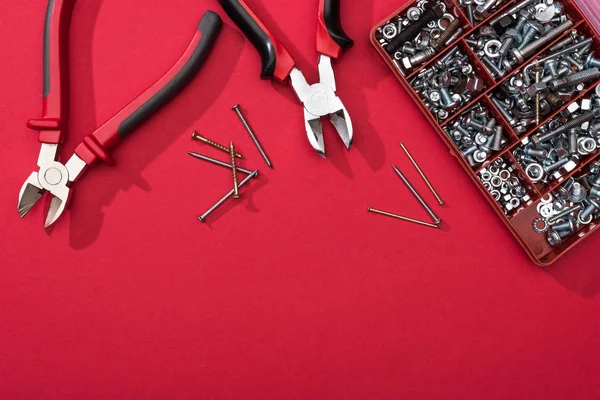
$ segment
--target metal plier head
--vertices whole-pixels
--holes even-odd
[[[266,27],[243,0],[219,0],[220,4],[258,51],[262,60],[261,79],[275,79],[281,82],[290,82],[298,97],[304,106],[304,119],[307,136],[311,145],[319,155],[325,157],[325,150],[321,117],[329,116],[332,123],[347,148],[350,149],[353,141],[353,129],[349,114],[337,94],[334,74],[330,59],[337,59],[343,51],[353,47],[353,42],[342,29],[340,18],[340,0],[319,0],[319,8],[316,40],[319,64],[320,83],[309,85],[301,71],[295,67],[295,61],[289,53]]]

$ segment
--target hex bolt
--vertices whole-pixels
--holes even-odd
[[[504,136],[504,131],[503,126],[499,125],[495,127],[495,133],[493,137],[493,141],[491,146],[490,147],[491,150],[496,151],[500,151],[502,148],[502,143]]]
[[[402,173],[397,167],[393,165],[394,170],[401,179],[411,192],[432,218],[434,222],[434,224],[438,225],[443,221],[435,215],[435,214],[419,194]]]
[[[482,60],[485,65],[496,77],[500,78],[504,76],[505,72],[498,67],[493,61],[486,57],[483,57]]]
[[[532,136],[532,141],[537,144],[546,142],[552,140],[559,135],[570,130],[571,128],[579,127],[583,124],[595,118],[600,117],[600,107],[581,114],[580,116],[569,121],[560,127],[556,129],[537,136]]]
[[[569,162],[569,158],[565,157],[564,157],[562,158],[561,158],[557,161],[551,164],[544,166],[543,169],[546,174],[550,174],[559,169],[564,165]]]
[[[548,154],[547,150],[542,149],[538,149],[530,146],[524,149],[524,153],[529,156],[541,159],[547,158]]]
[[[538,23],[532,21],[528,25],[528,29],[523,37],[521,42],[518,48],[518,50],[522,50],[534,39],[537,34],[542,34],[543,32],[543,27]]]
[[[596,68],[592,68],[568,76],[564,78],[556,79],[549,82],[548,86],[551,90],[556,91],[561,89],[575,86],[579,84],[597,80],[600,76],[600,69]]]
[[[579,129],[577,128],[572,128],[569,132],[569,153],[572,155],[576,155],[578,152],[578,148],[577,150],[578,144],[578,137]]]
[[[206,212],[202,215],[197,218],[202,222],[205,222],[206,218],[211,214],[226,201],[234,195],[234,191],[233,189],[227,194],[212,207]],[[259,171],[254,171],[238,184],[240,188],[246,184],[249,180],[258,176]]]
[[[390,54],[392,54],[405,43],[410,41],[415,38],[422,29],[429,23],[442,17],[444,13],[444,7],[439,3],[424,11],[419,19],[411,24],[396,36],[385,46],[385,50]]]
[[[499,100],[494,97],[490,97],[491,100],[498,110],[511,126],[513,126],[516,124],[516,120],[506,109]]]
[[[552,217],[549,218],[548,221],[549,224],[553,224],[564,217],[568,216],[582,209],[582,205],[581,204],[577,204],[577,205],[565,209]]]
[[[461,23],[459,18],[455,18],[446,28],[446,29],[439,37],[431,46],[437,52],[442,51],[449,39],[457,32],[460,27]]]
[[[239,104],[232,108],[237,114],[245,129],[247,131],[255,145],[259,151],[262,157],[268,166],[268,167],[272,169],[273,165],[266,154],[257,138],[249,125],[242,112]]]
[[[516,38],[519,34],[519,31],[516,29],[508,29],[505,34],[505,38],[501,46],[498,51],[499,55],[500,53],[501,58],[505,56],[512,47],[514,42]]]
[[[433,48],[426,48],[426,49],[409,57],[405,57],[401,60],[405,69],[409,70],[430,60],[434,57],[436,53]]]
[[[560,231],[567,231],[572,234],[573,232],[574,234],[577,229],[577,222],[575,218],[571,215],[569,215],[568,219],[565,221],[561,223],[556,224],[552,226],[553,230]]]
[[[587,220],[598,210],[600,210],[600,199],[591,197],[588,200],[590,204],[579,214],[578,218],[580,222],[583,221]]]
[[[514,57],[517,63],[517,64],[521,64],[526,59],[533,55],[536,51],[543,47],[562,34],[566,31],[572,28],[573,22],[569,20],[565,21],[565,22],[549,31],[542,36],[540,38],[529,44],[522,49],[513,49],[511,53]]]

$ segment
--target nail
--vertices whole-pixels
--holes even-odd
[[[273,168],[272,164],[262,147],[260,143],[254,133],[250,127],[241,110],[239,104],[232,108],[236,113],[244,126],[244,127],[250,136],[252,140],[258,149],[261,155],[265,161],[269,168]]]
[[[368,207],[368,212],[390,217],[398,219],[403,221],[412,223],[433,228],[438,229],[440,229],[440,226],[426,222],[406,217],[391,213],[375,209]]]
[[[231,169],[233,168],[233,166],[229,164],[197,153],[193,152],[188,152],[189,155],[195,158],[220,166]],[[240,167],[236,167],[236,171],[244,173],[248,175],[252,174],[254,172]]]
[[[234,199],[238,199],[240,198],[237,177],[236,159],[235,155],[235,151],[234,146],[232,141],[230,144],[230,152],[232,163],[233,180],[234,188],[234,193],[233,197]]]
[[[233,189],[220,200],[217,203],[201,216],[197,217],[201,222],[205,222],[206,218],[216,210],[220,206],[226,201],[234,195],[234,191]],[[239,187],[244,186],[249,180],[258,176],[259,171],[254,171],[243,180],[239,183]]]
[[[229,148],[228,148],[213,141],[207,138],[202,136],[195,131],[192,134],[192,139],[195,140],[202,142],[224,152],[228,153],[230,152]],[[244,160],[244,156],[240,154],[236,153],[235,156],[236,157]]]
[[[422,178],[430,190],[437,200],[440,205],[444,205],[444,202],[435,190],[430,182],[413,157],[412,156],[406,147],[401,141],[400,145]]]
[[[394,165],[392,165],[393,168],[398,175],[413,194],[415,197],[421,204],[433,219],[435,224],[438,225],[443,221],[435,215],[431,209],[410,183],[407,179],[398,168]]]

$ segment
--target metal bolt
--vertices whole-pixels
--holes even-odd
[[[250,136],[252,140],[258,149],[261,155],[270,169],[274,168],[272,164],[254,133],[250,127],[241,110],[239,104],[231,108],[235,111],[246,130]]]
[[[600,209],[600,199],[590,197],[588,200],[590,204],[579,214],[578,218],[580,222],[584,221],[590,218],[596,211]]]
[[[565,21],[565,22],[549,31],[545,34],[535,41],[529,44],[522,49],[513,49],[512,54],[517,64],[520,64],[524,62],[524,60],[531,56],[538,50],[556,38],[569,29],[573,27],[573,22],[569,20]]]
[[[551,90],[556,91],[563,88],[575,86],[579,84],[597,80],[600,76],[600,69],[596,68],[592,68],[568,76],[564,78],[554,80],[549,83],[548,86]]]

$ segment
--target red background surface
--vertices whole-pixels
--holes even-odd
[[[22,221],[17,214],[17,194],[22,183],[35,166],[39,145],[24,121],[40,115],[42,26],[47,1],[2,2],[1,125],[3,140],[0,161],[0,252],[2,259],[0,286],[0,399],[327,398],[383,398],[590,399],[599,397],[600,316],[600,235],[593,236],[547,271],[535,268],[369,44],[368,30],[404,2],[399,0],[343,1],[343,23],[357,45],[336,64],[339,92],[354,120],[356,145],[348,154],[327,126],[328,160],[315,156],[303,133],[302,111],[288,87],[258,80],[259,56],[228,19],[215,50],[199,77],[171,104],[116,150],[117,166],[92,169],[75,188],[72,207],[51,231],[43,230],[43,209],[39,205]],[[205,9],[210,8],[224,15],[214,0],[149,1],[87,0],[76,4],[71,31],[71,99],[70,134],[62,153],[68,156],[82,139],[166,72],[185,49]],[[294,55],[310,81],[317,78],[314,45],[317,1],[271,1],[248,1]],[[261,169],[260,179],[243,189],[243,200],[220,209],[205,226],[195,218],[231,188],[230,172],[186,156],[189,150],[228,159],[188,138],[194,128],[227,144],[232,139],[247,157],[244,167]],[[368,205],[424,219],[428,218],[390,169],[396,162],[433,204],[429,195],[397,144],[405,141],[448,203],[437,210],[445,222],[441,232],[366,213]],[[240,102],[277,169],[269,171],[229,107]]]

